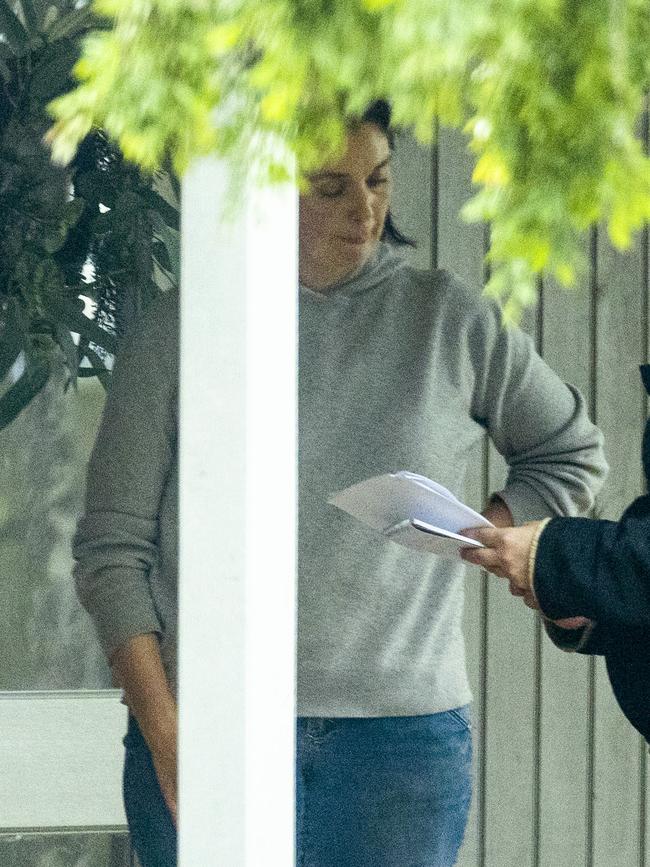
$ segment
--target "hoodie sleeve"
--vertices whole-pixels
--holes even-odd
[[[510,508],[515,524],[554,515],[573,515],[586,512],[590,507],[607,474],[602,433],[589,419],[584,398],[575,387],[565,384],[538,355],[530,338],[519,329],[503,325],[498,308],[483,301],[472,324],[469,337],[474,379],[474,387],[471,411],[473,417],[486,428],[495,446],[509,464],[506,485],[498,494]]]
[[[170,292],[153,303],[122,343],[112,376],[110,387],[88,469],[84,515],[79,522],[73,544],[73,552],[76,559],[74,574],[78,596],[94,621],[101,644],[109,660],[114,651],[131,637],[148,632],[159,632],[161,627],[150,589],[149,577],[158,560],[158,516],[162,494],[176,455],[176,428],[178,320],[177,294]]]

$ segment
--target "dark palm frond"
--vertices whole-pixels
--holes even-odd
[[[40,17],[37,12],[36,7],[33,0],[20,0],[20,4],[25,22],[26,28],[30,36],[34,37],[40,34],[40,26],[41,22]]]
[[[154,280],[155,273],[164,275],[166,285],[178,285],[178,208],[155,188],[156,182],[124,159],[117,147],[100,131],[93,131],[83,142],[74,161],[66,168],[53,165],[42,138],[50,123],[45,106],[72,85],[71,71],[80,51],[78,37],[94,26],[102,26],[88,5],[78,8],[76,3],[59,0],[54,4],[33,0],[0,1],[0,252],[0,429],[11,421],[46,383],[55,353],[64,358],[70,385],[79,376],[95,375],[105,386],[109,380],[112,356],[119,350],[119,341],[131,322],[161,290]],[[82,296],[91,299],[94,313],[89,319]],[[11,336],[10,316],[22,324]],[[178,182],[168,177],[166,187],[173,190]]]
[[[29,35],[23,24],[18,16],[7,1],[3,0],[0,4],[0,33],[18,57],[28,50],[29,42]]]

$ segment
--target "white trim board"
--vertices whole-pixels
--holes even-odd
[[[182,242],[180,454],[179,759],[179,863],[184,867],[213,864],[241,867],[294,864],[294,824],[295,650],[297,339],[297,191],[290,187],[242,191],[239,214],[232,222],[225,221],[220,208],[227,199],[230,179],[227,166],[214,159],[198,160],[183,179]]]
[[[126,730],[127,713],[117,690],[92,691],[37,692],[0,692],[0,834],[40,831],[64,831],[80,833],[85,830],[121,832],[126,826],[121,790],[123,755],[122,739]]]

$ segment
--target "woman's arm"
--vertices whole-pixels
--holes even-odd
[[[161,500],[176,457],[177,327],[177,297],[169,296],[156,301],[133,329],[120,348],[87,474],[85,512],[78,525],[73,548],[76,563],[74,572],[78,596],[92,617],[102,646],[108,659],[130,638],[136,635],[162,631],[161,617],[151,593],[151,582],[161,578],[153,575],[159,563],[159,521]]]
[[[497,309],[481,302],[472,320],[468,335],[468,348],[473,378],[470,410],[472,417],[486,428],[493,443],[508,464],[508,476],[503,489],[496,492],[509,508],[515,525],[554,515],[572,515],[587,511],[593,504],[595,495],[602,485],[607,469],[602,446],[602,434],[589,419],[585,402],[578,390],[564,383],[538,355],[530,338],[518,329],[504,326]]]
[[[176,779],[177,733],[177,708],[162,663],[157,636],[151,633],[134,636],[117,649],[110,660],[116,681],[122,686],[125,700],[131,712],[135,717],[150,750],[162,792],[175,823],[176,820],[177,790]]]
[[[176,459],[176,419],[178,322],[176,294],[156,300],[121,345],[88,471],[85,513],[78,526],[74,542],[76,588],[81,601],[93,619],[102,646],[117,680],[150,748],[163,793],[173,815],[175,810],[176,705],[161,659],[159,636],[164,631],[164,619],[175,620],[175,612],[161,610],[151,591],[157,581],[172,580],[158,569],[160,558],[160,508]],[[171,585],[162,598],[175,598]]]
[[[506,503],[497,495],[493,495],[482,513],[484,517],[497,527],[501,528],[510,527],[514,525],[512,513]]]

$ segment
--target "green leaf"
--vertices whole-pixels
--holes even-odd
[[[63,39],[51,44],[39,55],[37,64],[31,76],[29,88],[30,99],[35,106],[41,107],[55,97],[62,93],[66,86],[70,77],[72,68],[78,56],[78,48],[72,40]]]
[[[20,20],[11,8],[6,0],[0,0],[0,33],[4,35],[9,43],[18,54],[23,54],[28,50],[29,40],[29,36]]]
[[[154,212],[150,212],[154,229],[156,234],[164,245],[166,250],[170,268],[176,280],[177,284],[180,282],[180,232],[169,227],[158,213]]]
[[[46,32],[49,41],[54,41],[65,38],[76,36],[92,28],[102,29],[107,26],[105,20],[100,19],[94,12],[90,4],[80,9],[76,9],[72,11],[56,17]]]
[[[151,209],[157,213],[163,219],[167,226],[179,232],[180,227],[180,215],[177,209],[173,207],[161,196],[156,191],[149,189],[141,195]]]
[[[26,24],[30,35],[34,36],[39,34],[39,19],[32,0],[20,0],[23,11]]]
[[[161,240],[154,240],[152,244],[152,253],[157,264],[167,275],[171,276],[172,272],[172,265],[168,255],[166,246]]]
[[[74,180],[75,193],[82,197],[88,202],[94,205],[101,203],[109,208],[113,208],[115,204],[116,188],[116,179],[111,172],[98,169],[90,169],[92,170],[76,173]]]
[[[266,183],[285,173],[289,160],[278,159],[278,150],[291,155],[303,173],[312,172],[330,159],[342,143],[347,125],[375,98],[391,100],[395,119],[426,141],[435,125],[445,124],[463,129],[475,159],[477,192],[464,216],[492,223],[492,264],[502,275],[502,299],[512,314],[533,295],[539,273],[569,274],[578,261],[588,226],[604,219],[616,244],[623,245],[650,215],[650,158],[635,142],[637,119],[650,85],[650,0],[502,0],[486,3],[482,0],[239,0],[228,4],[205,0],[96,0],[95,7],[109,26],[88,34],[74,72],[79,85],[49,106],[56,123],[50,134],[54,158],[66,163],[91,127],[102,128],[128,158],[149,171],[163,165],[182,171],[196,158],[210,153],[228,161],[234,179],[231,202],[238,201],[236,182]],[[133,203],[107,229],[128,248],[140,222],[141,203]],[[167,210],[153,206],[173,230]]]
[[[109,388],[111,374],[101,357],[86,344],[84,346],[84,357],[90,361],[92,367],[78,367],[78,376],[86,378],[93,376],[96,377],[105,389]]]
[[[17,299],[9,299],[4,314],[0,319],[0,382],[4,379],[21,352],[29,349],[28,339],[21,321]]]
[[[55,338],[63,353],[72,383],[75,384],[79,364],[78,349],[72,337],[70,330],[65,326],[58,324],[55,327]]]
[[[45,359],[32,360],[32,359],[22,377],[0,397],[0,431],[14,420],[19,414],[45,386],[50,376],[50,365]]]
[[[117,338],[103,329],[95,322],[87,317],[71,304],[65,303],[58,305],[53,305],[53,311],[58,317],[60,322],[66,326],[72,331],[79,334],[82,339],[96,344],[111,353],[115,353],[117,349]]]
[[[0,55],[0,76],[7,85],[12,79],[12,73],[7,65]]]

